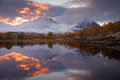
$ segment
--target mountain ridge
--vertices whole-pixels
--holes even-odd
[[[0,22],[0,32],[17,32],[32,33],[36,33],[47,34],[48,32],[52,32],[58,34],[68,32],[74,32],[79,31],[83,29],[90,28],[98,25],[97,23],[91,20],[85,19],[81,21],[79,21],[74,25],[69,25],[61,23],[51,18],[41,18],[33,21],[29,21],[22,24],[21,25],[11,26],[7,24]]]
[[[69,31],[69,29],[68,31],[69,26],[65,24],[57,22],[58,21],[51,19],[53,18],[41,18],[33,21],[29,21],[24,23],[23,24],[10,27],[9,25],[5,27],[3,27],[5,25],[2,26],[3,28],[0,29],[0,32],[21,32],[36,33],[40,33],[45,34],[49,32],[58,33],[63,33]]]

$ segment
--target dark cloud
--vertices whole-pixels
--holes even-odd
[[[23,0],[0,0],[0,16],[5,17],[14,17],[19,15],[16,13],[17,8],[18,9],[21,9],[27,5],[25,4],[29,1]]]
[[[68,9],[60,6],[56,6],[51,8],[50,9],[48,15],[52,17],[54,17],[62,15],[62,14]]]
[[[65,22],[68,23],[73,23],[78,20],[86,18],[89,18],[96,21],[101,22],[108,21],[112,21],[119,20],[120,18],[120,0],[72,0],[72,1],[70,0],[71,5],[74,4],[74,5],[77,4],[81,5],[83,3],[90,4],[86,7],[73,8],[68,10],[64,13],[63,17],[59,17],[60,20]]]

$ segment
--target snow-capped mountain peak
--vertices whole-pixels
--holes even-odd
[[[44,21],[48,23],[53,23],[57,24],[59,23],[51,18],[41,18],[40,20]]]
[[[33,21],[29,21],[24,23],[23,24],[11,27],[4,27],[0,29],[0,32],[21,32],[36,33],[40,33],[45,34],[49,32],[60,33],[68,32],[70,30],[68,25],[60,23],[56,21],[51,18],[41,18]]]
[[[83,28],[83,29],[87,28],[94,27],[98,25],[97,23],[91,20],[85,19],[82,21],[77,22],[76,26],[74,27],[79,28]]]
[[[67,32],[78,31],[82,29],[89,28],[99,25],[97,23],[91,20],[85,19],[82,21],[78,21],[76,25],[74,26],[61,23],[57,22],[58,21],[51,19],[53,18],[41,18],[33,21],[29,21],[24,23],[20,25],[15,26],[11,26],[0,22],[0,32],[18,32],[33,33],[38,33],[47,34],[48,32],[59,33],[63,33]]]
[[[78,21],[75,25],[73,29],[73,31],[80,31],[78,30],[89,28],[94,27],[98,25],[97,23],[91,20],[85,19],[81,21]]]

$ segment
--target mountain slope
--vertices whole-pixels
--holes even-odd
[[[44,33],[44,34],[49,32],[60,33],[68,32],[69,30],[69,26],[64,24],[62,24],[50,18],[43,18],[36,20],[27,22],[20,25],[14,26],[7,29],[5,28],[1,30],[4,31],[9,32],[7,31],[12,32],[22,32],[37,33]]]
[[[0,22],[0,28],[9,27],[11,26],[2,22]]]
[[[98,25],[96,22],[86,19],[83,20],[78,22],[77,23],[73,29],[73,31],[80,31],[78,30],[89,28],[94,27]]]
[[[11,28],[13,27],[9,25],[2,22],[0,22],[0,32],[6,32]]]
[[[88,20],[86,19],[82,21],[76,22],[78,23],[74,26],[69,25],[57,22],[58,21],[51,19],[53,18],[40,18],[40,19],[32,21],[26,22],[20,25],[15,26],[11,26],[0,22],[0,32],[19,32],[32,33],[36,33],[47,34],[48,32],[59,33],[63,33],[67,32],[78,31],[82,29],[89,28],[99,25],[95,22],[90,20]]]

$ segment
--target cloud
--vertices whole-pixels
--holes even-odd
[[[69,0],[68,3],[72,5],[73,4],[86,5],[86,6],[91,5],[89,4],[93,1],[91,0]]]
[[[16,12],[16,10],[22,10],[22,8],[27,7],[28,7],[28,5],[25,5],[29,2],[30,3],[34,1],[26,0],[0,0],[0,17],[9,17],[14,18],[16,16],[20,16],[19,13]],[[62,7],[56,6],[55,6],[50,9],[50,13],[47,15],[49,15],[52,16],[50,15],[55,16],[60,15],[67,9]],[[31,7],[30,5],[29,7],[30,7],[32,11],[33,7],[33,6]],[[50,6],[51,6],[53,5],[48,5]],[[45,4],[47,5],[49,4]],[[53,13],[54,11],[54,15]],[[57,13],[58,12],[60,13]]]
[[[85,18],[91,19],[95,21],[100,22],[112,21],[119,20],[120,18],[120,0],[69,0],[66,4],[66,6],[72,6],[70,7],[77,6],[73,8],[68,7],[70,8],[65,8],[62,6],[55,6],[49,9],[49,13],[47,13],[48,16],[55,17],[57,16],[57,19],[62,22],[70,24],[72,24],[79,20],[81,20]],[[29,2],[33,2],[35,0],[0,0],[0,17],[6,18],[7,17],[14,18],[16,16],[21,16],[20,14],[15,11],[17,10],[22,10],[24,7],[28,7],[27,3]],[[29,6],[31,9],[32,11],[33,7],[33,6],[31,7]],[[54,5],[49,5],[52,6]]]
[[[55,6],[47,4],[39,3],[31,1],[25,0],[1,0],[0,3],[0,21],[2,22],[13,26],[21,24],[27,21],[31,21],[37,19],[45,17],[54,17],[59,15],[63,15],[62,14],[66,9],[62,7]]]
[[[72,8],[66,11],[63,15],[63,16],[56,17],[61,21],[63,21],[67,23],[74,23],[79,20],[86,18],[88,18],[98,22],[102,22],[111,21],[119,20],[120,18],[120,0],[73,0],[71,1],[71,0],[67,3],[71,2],[71,5],[73,4],[77,4],[81,5],[82,3],[89,4],[89,6],[85,7]]]
[[[19,15],[17,13],[16,15],[16,10],[19,9],[20,9],[26,6],[27,1],[23,0],[0,0],[0,16],[5,17],[9,17],[7,16],[12,17]]]

